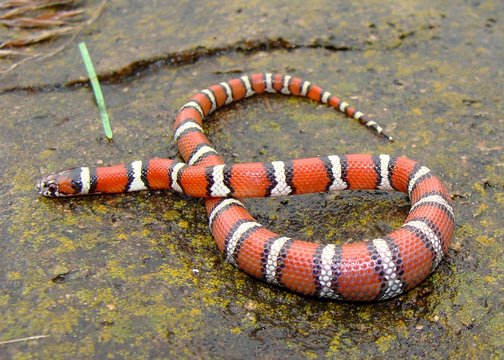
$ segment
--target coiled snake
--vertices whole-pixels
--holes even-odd
[[[221,107],[256,94],[273,93],[306,97],[339,110],[379,134],[391,140],[378,124],[340,99],[310,82],[292,76],[266,73],[244,76],[214,85],[196,94],[179,111],[175,121],[174,137],[185,163],[159,158],[107,167],[79,167],[47,176],[36,185],[40,193],[50,197],[165,189],[204,198],[209,218],[209,225],[218,247],[228,261],[252,276],[309,296],[356,301],[372,301],[392,298],[416,286],[432,272],[447,252],[454,228],[454,216],[449,193],[439,179],[427,168],[405,157],[359,154],[257,163],[225,164],[202,131],[202,122],[205,117]],[[405,223],[398,229],[380,238],[343,245],[321,244],[297,240],[276,234],[259,224],[236,198],[278,196],[347,189],[390,190],[406,193],[411,200],[411,209]]]

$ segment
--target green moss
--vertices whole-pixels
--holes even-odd
[[[492,246],[496,244],[496,243],[495,239],[484,235],[481,235],[476,237],[476,241],[480,244],[486,246]]]
[[[180,218],[180,214],[178,211],[174,210],[166,210],[168,211],[164,211],[162,215],[163,219],[167,221],[174,221]]]
[[[329,343],[328,351],[325,356],[332,357],[340,352],[346,344],[344,343],[346,342],[345,338],[342,338],[343,335],[347,335],[349,330],[345,330],[341,329],[342,330],[337,331],[332,337]]]
[[[127,276],[126,273],[126,269],[124,269],[124,265],[117,260],[111,260],[107,262],[106,267],[108,274],[114,279],[126,280]]]
[[[378,350],[383,354],[390,352],[391,348],[391,347],[396,340],[397,342],[397,339],[395,335],[393,335],[389,334],[389,335],[380,336],[375,342],[378,347]]]

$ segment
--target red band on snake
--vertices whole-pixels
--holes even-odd
[[[40,193],[46,196],[68,196],[105,193],[168,189],[191,196],[204,197],[209,218],[209,225],[218,247],[228,261],[254,277],[308,296],[355,301],[370,301],[390,299],[418,285],[434,270],[448,250],[454,227],[454,215],[449,194],[439,179],[427,168],[405,157],[361,154],[322,157],[262,163],[225,164],[203,132],[202,124],[205,117],[221,107],[256,94],[269,93],[302,96],[327,104],[353,118],[385,138],[391,139],[378,124],[343,101],[317,86],[298,78],[274,74],[253,74],[217,84],[196,94],[179,111],[175,121],[174,136],[185,163],[159,158],[108,167],[79,167],[47,176],[36,185]],[[403,192],[409,196],[412,206],[405,223],[398,229],[380,238],[348,244],[322,244],[297,240],[276,234],[259,224],[236,198],[277,196],[329,191],[360,189]]]

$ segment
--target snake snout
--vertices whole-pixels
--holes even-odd
[[[36,183],[35,187],[41,195],[49,197],[55,197],[60,196],[59,191],[59,187],[56,181],[49,177],[47,177]]]

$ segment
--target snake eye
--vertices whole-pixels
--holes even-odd
[[[49,183],[47,187],[48,192],[51,196],[55,196],[57,194],[58,190],[58,185],[55,183]]]

